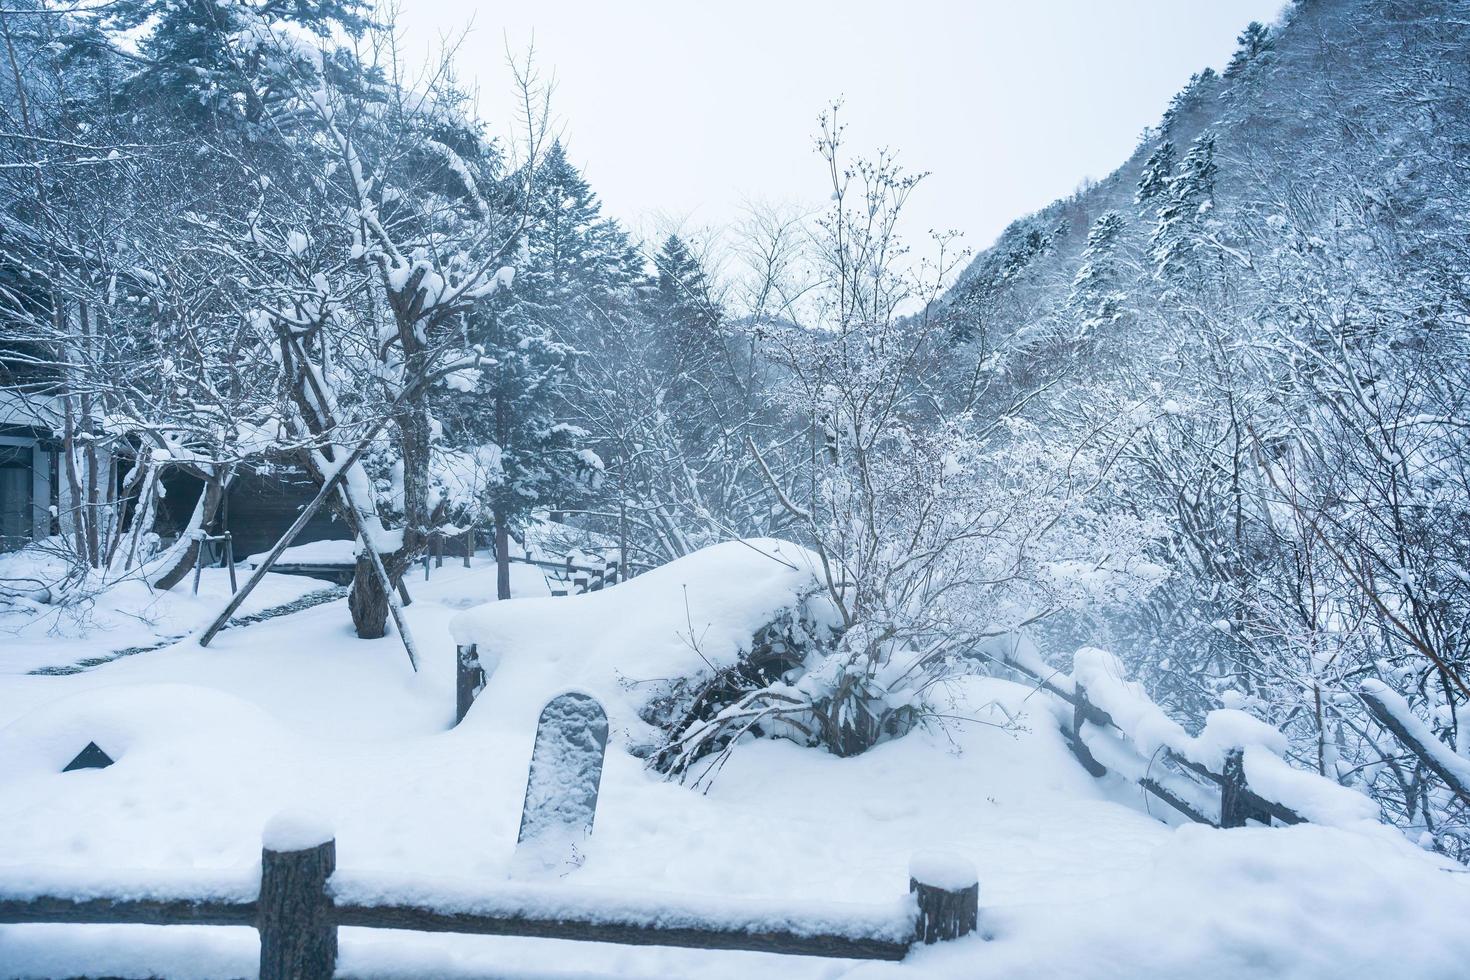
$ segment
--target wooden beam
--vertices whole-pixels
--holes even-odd
[[[173,924],[251,926],[256,925],[257,907],[253,901],[248,903],[182,899],[120,899],[102,898],[81,900],[55,896],[36,896],[25,900],[0,899],[0,924],[36,923],[169,925]]]
[[[857,959],[903,960],[910,943],[891,939],[776,930],[756,931],[711,926],[665,926],[643,921],[618,921],[444,912],[414,905],[338,906],[334,914],[338,926],[524,937],[721,950],[738,950]]]

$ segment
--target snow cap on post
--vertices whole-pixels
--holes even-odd
[[[266,823],[263,832],[262,845],[265,850],[280,852],[303,851],[323,845],[335,839],[330,822],[320,815],[309,811],[287,810],[277,814]]]
[[[974,864],[963,856],[951,851],[933,849],[916,852],[910,860],[910,891],[914,896],[917,907],[915,940],[926,944],[960,938],[974,931],[978,923],[978,878]]]

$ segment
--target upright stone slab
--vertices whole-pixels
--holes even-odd
[[[609,727],[604,709],[595,698],[575,691],[552,699],[541,712],[530,766],[515,861],[517,871],[536,873],[566,871],[581,864],[582,847],[593,826]]]

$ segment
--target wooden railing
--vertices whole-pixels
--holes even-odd
[[[929,881],[919,862],[911,870],[909,896],[888,909],[847,906],[804,911],[679,901],[656,896],[627,901],[611,896],[587,896],[559,889],[475,891],[473,885],[425,888],[414,881],[336,874],[336,842],[327,834],[272,847],[269,829],[256,894],[243,895],[240,884],[201,874],[192,879],[170,874],[168,881],[175,894],[161,896],[145,885],[80,884],[68,873],[50,895],[33,881],[8,887],[0,880],[0,923],[36,923],[254,926],[260,933],[259,976],[265,980],[316,980],[333,976],[337,957],[337,928],[344,926],[762,952],[857,959],[901,960],[913,944],[960,938],[976,929],[978,918],[978,884],[956,876],[953,863]],[[388,899],[399,886],[408,898]]]
[[[1146,792],[1195,822],[1223,828],[1244,827],[1248,820],[1289,825],[1307,822],[1300,813],[1251,789],[1246,778],[1242,746],[1228,750],[1218,772],[1165,746],[1149,753],[1137,753],[1144,775],[1125,774]],[[1125,741],[1132,741],[1132,734],[1119,726],[1108,712],[1090,702],[1085,685],[1066,675],[1041,669],[1038,664],[1002,653],[997,659],[1003,666],[1025,676],[1041,690],[1073,706],[1070,724],[1062,727],[1071,751],[1092,776],[1100,777],[1114,770],[1096,756],[1084,737],[1083,725],[1091,724],[1110,731]],[[1218,794],[1218,811],[1211,815],[1195,796]]]

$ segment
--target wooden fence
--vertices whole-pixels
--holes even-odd
[[[926,873],[911,869],[908,898],[891,909],[724,911],[717,905],[693,903],[686,907],[659,899],[619,903],[546,888],[529,901],[524,894],[454,889],[451,899],[386,901],[396,882],[336,875],[336,842],[327,834],[293,842],[289,848],[273,849],[268,830],[256,895],[247,896],[202,874],[191,889],[188,880],[169,875],[170,887],[183,894],[156,895],[147,886],[78,886],[73,880],[48,895],[32,884],[0,888],[0,923],[132,924],[250,926],[260,933],[259,976],[264,980],[316,980],[334,975],[338,951],[337,928],[344,926],[762,952],[857,959],[902,960],[912,945],[959,938],[975,930],[978,919],[978,884],[958,887],[952,869],[935,875],[942,885],[919,879]]]
[[[1242,748],[1228,750],[1221,771],[1213,770],[1165,746],[1155,753],[1139,754],[1140,765],[1146,772],[1141,776],[1129,775],[1143,790],[1195,822],[1223,828],[1244,827],[1250,819],[1270,826],[1273,822],[1290,825],[1307,822],[1300,813],[1253,790],[1247,783]],[[1071,690],[1056,681],[1067,678],[1055,672],[1049,673],[1018,657],[1002,655],[998,662],[1030,679],[1042,690],[1072,705],[1071,722],[1062,729],[1072,752],[1092,776],[1100,777],[1112,770],[1098,758],[1083,737],[1083,724],[1097,725],[1131,742],[1131,734],[1118,725],[1108,712],[1089,701],[1085,685],[1072,679]],[[1213,815],[1191,798],[1194,788],[1218,797],[1218,812]]]

